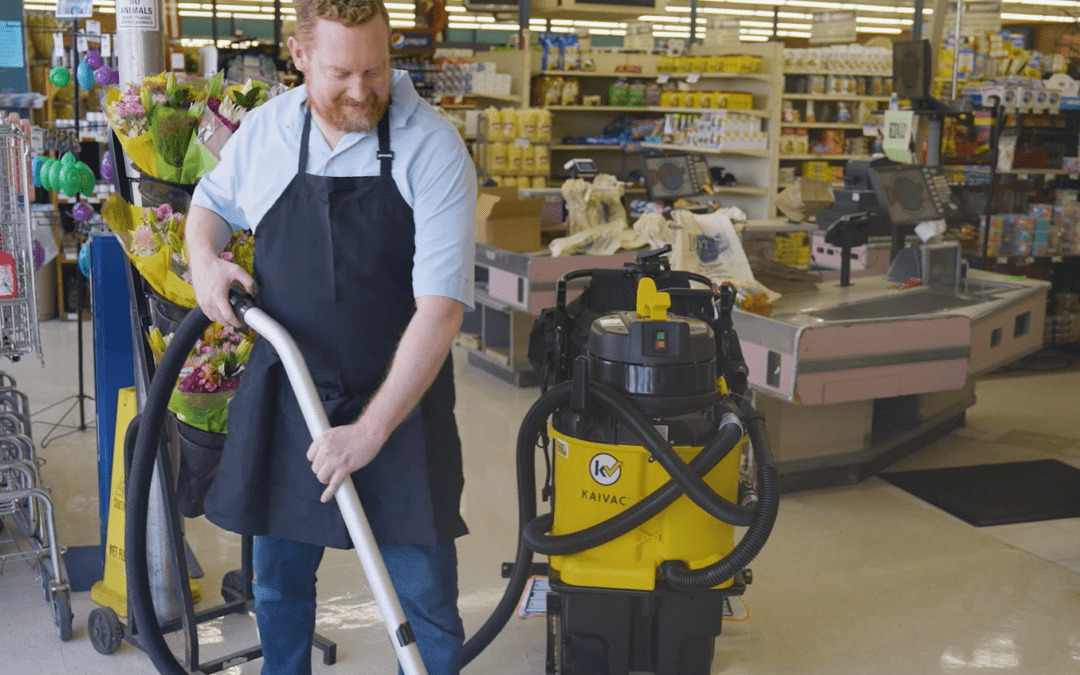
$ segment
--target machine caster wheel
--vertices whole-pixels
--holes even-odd
[[[123,639],[123,627],[117,614],[111,608],[96,608],[90,614],[88,620],[88,631],[91,642],[97,652],[104,655],[108,655],[117,651]]]
[[[227,603],[244,600],[246,599],[245,586],[241,570],[233,570],[226,573],[223,578],[221,592],[223,600]]]
[[[52,602],[54,613],[54,618],[59,636],[61,641],[65,642],[70,640],[72,636],[72,625],[73,615],[71,608],[70,598],[67,589],[53,593]]]

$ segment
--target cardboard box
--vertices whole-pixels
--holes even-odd
[[[477,215],[477,243],[482,243],[513,252],[535,251],[541,248],[541,216],[545,199],[519,196],[517,187],[500,187],[498,188],[480,188],[478,196]]]

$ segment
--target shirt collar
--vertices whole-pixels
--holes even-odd
[[[390,115],[391,128],[404,128],[419,105],[420,98],[408,75],[407,71],[392,69]],[[297,102],[293,112],[297,113],[288,125],[301,130],[307,106],[306,85],[302,85],[297,88],[303,91],[297,98]],[[372,131],[356,135],[363,137],[376,132]]]

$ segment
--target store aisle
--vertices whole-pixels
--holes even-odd
[[[773,538],[753,566],[755,581],[745,597],[750,620],[727,623],[717,645],[714,673],[827,675],[939,673],[1071,673],[1080,667],[1080,519],[978,530],[875,478],[853,487],[785,496]],[[459,424],[466,451],[467,484],[463,508],[473,534],[460,540],[462,607],[467,633],[476,630],[502,592],[499,564],[513,556],[516,515],[512,449],[521,417],[538,393],[535,389],[519,390],[466,366],[459,352],[456,361]],[[1053,457],[1080,468],[1080,418],[1075,414],[1080,368],[1050,373],[1023,372],[987,379],[977,386],[978,404],[968,412],[968,425],[896,465],[907,469]],[[55,675],[152,673],[147,657],[127,644],[111,657],[95,653],[86,634],[87,615],[95,606],[87,593],[74,594],[75,632],[72,642],[59,643],[33,571],[13,563],[0,574],[0,675],[29,672]],[[395,673],[392,654],[352,552],[330,552],[321,569],[319,631],[339,643],[339,663],[331,668],[315,663],[315,673]],[[43,472],[56,504],[62,543],[69,546],[97,543],[95,438],[90,431],[60,439],[40,451],[49,461]],[[16,377],[36,411],[75,392],[75,324],[50,321],[42,326],[47,368],[29,360],[1,367]],[[465,673],[541,675],[544,671],[544,621],[514,621]],[[198,520],[188,523],[190,541],[207,574],[202,581],[207,605],[218,603],[220,577],[239,562],[239,539]],[[208,655],[223,654],[249,646],[255,638],[252,619],[234,617],[204,625],[200,631]],[[259,673],[260,661],[226,670],[232,675]],[[92,366],[87,365],[87,388],[92,394]],[[35,437],[43,437],[47,425],[35,424]]]

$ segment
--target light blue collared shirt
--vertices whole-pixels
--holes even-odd
[[[477,178],[473,164],[458,131],[417,94],[406,72],[394,70],[390,110],[393,179],[405,201],[412,207],[415,221],[415,250],[412,275],[414,296],[441,296],[459,300],[467,307],[473,307]],[[306,109],[306,87],[301,86],[280,95],[249,113],[223,150],[220,164],[200,179],[191,203],[217,212],[235,230],[246,229],[257,230],[257,226],[296,175],[301,137]],[[332,150],[315,124],[311,125],[307,173],[338,177],[379,175],[377,131],[347,134]]]

